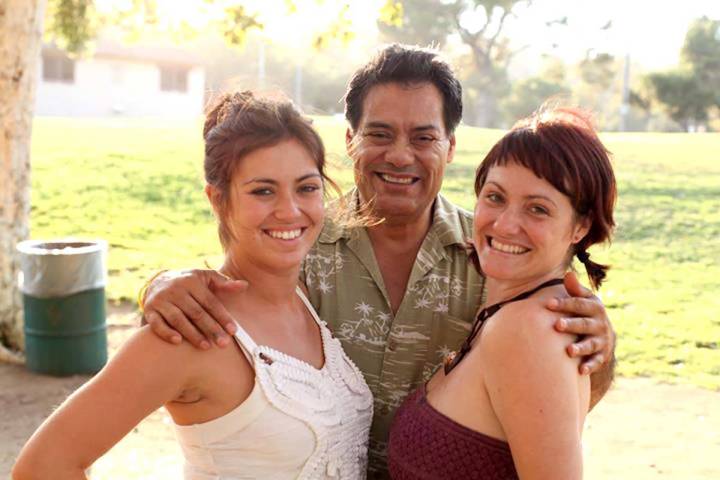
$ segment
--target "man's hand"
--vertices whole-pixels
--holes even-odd
[[[213,270],[197,270],[166,272],[151,282],[145,294],[143,321],[149,324],[154,333],[167,342],[179,344],[184,338],[197,348],[206,349],[210,348],[212,340],[218,346],[223,347],[229,344],[230,340],[227,334],[234,334],[236,327],[235,322],[214,293],[218,291],[244,291],[247,287],[247,282],[240,280],[232,280]]]
[[[602,303],[592,292],[581,285],[574,273],[567,273],[564,279],[564,284],[571,298],[554,298],[549,301],[547,306],[551,310],[568,315],[557,320],[554,327],[559,331],[580,336],[581,340],[568,346],[567,352],[570,357],[584,357],[579,368],[581,374],[590,374],[599,372],[602,367],[611,363],[615,345],[615,336]]]

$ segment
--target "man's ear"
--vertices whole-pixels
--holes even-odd
[[[351,152],[353,143],[354,135],[350,127],[349,126],[346,130],[345,140],[346,142],[346,151],[349,155]]]
[[[449,136],[449,148],[447,158],[447,162],[448,164],[452,162],[454,158],[455,149],[456,145],[456,138],[454,133]]]

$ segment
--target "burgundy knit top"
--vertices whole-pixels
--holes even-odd
[[[427,402],[425,386],[422,386],[407,398],[396,413],[390,434],[388,449],[388,459],[390,475],[393,480],[468,479],[497,480],[518,480],[509,445],[505,442],[470,429],[456,422],[438,411]]]

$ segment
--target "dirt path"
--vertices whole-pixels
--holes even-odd
[[[713,480],[720,478],[720,393],[687,386],[661,385],[647,379],[619,379],[615,387],[588,417],[584,437],[586,480],[627,479],[637,480],[652,479]],[[86,381],[88,377],[55,378],[33,374],[19,366],[0,364],[0,478],[8,477],[14,459],[22,445],[41,422],[67,395]],[[146,419],[91,468],[91,479],[164,479],[181,478],[180,452],[174,440],[171,424],[165,413],[158,411]],[[131,333],[136,321],[133,314],[124,309],[114,309],[109,320],[109,343],[112,352]]]

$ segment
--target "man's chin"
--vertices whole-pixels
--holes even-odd
[[[399,220],[400,221],[408,221],[414,218],[420,217],[425,209],[413,202],[407,201],[404,199],[380,199],[378,198],[373,206],[373,214],[379,218],[383,218],[387,221]]]

